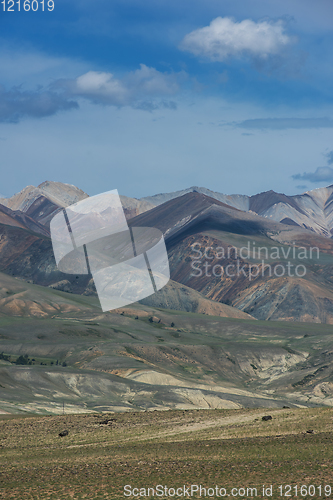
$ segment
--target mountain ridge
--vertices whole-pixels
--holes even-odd
[[[333,234],[333,185],[322,188],[317,188],[299,195],[288,196],[282,193],[277,193],[272,190],[256,194],[252,196],[242,195],[226,195],[222,193],[212,191],[206,188],[195,186],[182,190],[169,193],[163,193],[148,197],[141,198],[157,206],[170,200],[191,192],[197,192],[218,200],[234,208],[248,212],[254,212],[264,217],[280,222],[287,220],[304,228],[309,229],[325,237],[332,238]]]
[[[233,208],[249,213],[253,212],[263,217],[279,222],[302,227],[327,238],[333,238],[333,185],[307,191],[299,195],[290,196],[270,190],[250,196],[237,194],[228,195],[202,187],[194,186],[186,189],[168,193],[162,193],[138,199],[120,195],[126,218],[130,219],[166,202],[192,192],[205,195]],[[51,218],[61,209],[88,197],[87,193],[73,185],[52,181],[46,181],[37,186],[28,186],[20,192],[9,198],[0,198],[0,203],[14,211],[20,210],[48,228]]]

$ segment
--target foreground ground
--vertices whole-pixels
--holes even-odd
[[[266,409],[161,411],[100,414],[48,416],[32,416],[2,415],[0,420],[1,474],[0,498],[8,500],[37,499],[41,500],[98,499],[115,500],[134,497],[124,497],[124,486],[129,484],[133,488],[156,488],[158,484],[172,488],[180,488],[198,485],[208,488],[225,488],[230,498],[231,488],[257,488],[244,493],[241,489],[235,498],[283,498],[296,498],[294,486],[298,486],[298,498],[329,498],[330,486],[333,494],[333,408],[284,409]],[[272,485],[273,496],[262,493],[262,486]],[[262,421],[264,415],[272,415],[272,421]],[[150,496],[138,498],[168,498],[171,496]],[[69,434],[60,438],[59,433],[66,430]],[[291,495],[286,485],[292,485]],[[201,498],[195,494],[191,498]]]

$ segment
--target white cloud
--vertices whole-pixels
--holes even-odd
[[[142,107],[145,109],[154,109],[155,105],[149,101],[155,97],[163,98],[177,94],[180,90],[179,81],[185,78],[186,73],[164,73],[160,72],[154,68],[141,64],[138,70],[125,74],[121,79],[115,77],[112,73],[91,71],[84,74],[75,79],[69,80],[61,80],[55,83],[55,87],[65,89],[70,96],[74,98],[81,97],[98,104],[121,106],[128,105],[136,107]],[[167,102],[163,106],[171,107]]]
[[[73,80],[68,82],[68,87],[72,94],[78,97],[78,96],[85,97],[93,101],[98,101],[105,104],[112,104],[119,105],[126,104],[129,98],[129,92],[120,80],[116,79],[112,73],[90,71]]]
[[[161,73],[154,68],[148,67],[142,63],[139,69],[129,74],[127,78],[127,83],[132,90],[136,93],[139,93],[147,95],[173,95],[179,92],[180,89],[179,84],[179,80],[185,77],[185,73]]]
[[[282,50],[292,43],[293,38],[285,34],[285,28],[282,21],[273,22],[263,21],[255,22],[249,19],[246,19],[238,23],[227,17],[218,17],[211,22],[209,26],[195,30],[185,36],[180,45],[181,49],[192,53],[197,56],[203,56],[213,61],[223,61],[230,57],[250,56],[255,59],[266,59],[270,56],[278,55]]]

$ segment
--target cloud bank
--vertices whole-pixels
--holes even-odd
[[[307,173],[292,175],[293,180],[302,180],[309,181],[313,183],[322,182],[332,182],[333,180],[333,170],[332,168],[327,166],[328,167],[318,167],[315,172],[311,173]]]
[[[324,128],[333,128],[333,120],[327,117],[322,117],[320,118],[275,118],[255,119],[251,119],[245,120],[236,124],[237,127],[247,129],[259,129],[261,130],[266,129],[273,130],[296,129]],[[333,155],[332,157],[332,164],[333,162]]]
[[[179,47],[181,50],[190,52],[196,56],[208,58],[209,60],[222,62],[231,57],[240,57],[247,56],[255,60],[263,60],[267,59],[271,56],[277,55],[295,40],[285,33],[285,27],[282,21],[273,22],[265,21],[254,22],[248,18],[238,23],[227,17],[218,17],[211,22],[209,26],[195,30],[185,36]]]
[[[16,123],[26,117],[40,118],[53,115],[60,111],[79,108],[78,100],[83,99],[87,100],[94,104],[119,107],[128,106],[149,111],[160,108],[176,109],[177,104],[169,98],[175,96],[180,90],[180,84],[187,76],[185,72],[175,73],[163,73],[142,63],[138,70],[126,74],[121,78],[117,78],[111,73],[90,71],[74,79],[62,79],[56,81],[46,89],[42,88],[34,91],[26,91],[19,87],[14,87],[9,90],[0,85],[0,122],[7,122]]]
[[[55,92],[49,90],[45,91],[23,91],[19,88],[13,88],[7,92],[4,87],[0,86],[0,122],[18,123],[23,117],[29,117],[40,118],[56,114],[57,112],[66,110],[78,108],[78,103]]]
[[[318,167],[315,172],[305,172],[302,174],[296,174],[291,176],[293,180],[302,180],[309,181],[313,183],[326,183],[333,182],[333,168],[329,166],[323,167]],[[333,150],[328,152],[323,155],[327,158],[327,164],[329,165],[333,164]]]

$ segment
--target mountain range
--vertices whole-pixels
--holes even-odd
[[[279,320],[333,323],[333,242],[328,231],[331,223],[330,212],[332,208],[333,185],[294,197],[269,192],[249,197],[237,195],[229,196],[211,192],[203,188],[190,188],[184,191],[156,196],[140,200],[126,197],[120,197],[130,226],[156,227],[163,232],[166,242],[170,265],[172,282],[158,293],[144,300],[144,304],[195,312],[202,311],[207,300],[211,305],[205,308],[217,315],[247,314],[259,320]],[[93,281],[90,275],[66,275],[58,271],[54,259],[49,234],[49,223],[54,214],[63,208],[87,197],[86,193],[74,186],[57,182],[45,182],[37,187],[29,186],[13,197],[1,200],[0,211],[0,271],[36,284],[67,292],[88,295],[96,295]],[[266,250],[265,263],[256,255],[235,255],[250,246]],[[312,247],[318,250],[311,258],[304,259],[294,252],[296,248],[304,248],[303,252],[309,253]],[[297,266],[306,271],[302,276],[284,272],[289,261],[295,271]],[[236,276],[229,276],[223,271],[237,263],[241,271]],[[216,309],[217,304],[230,306],[228,313]],[[251,266],[255,266],[258,275],[249,277]],[[205,271],[205,266],[218,271],[213,276]],[[278,258],[271,255],[272,250],[277,248],[279,252]],[[199,262],[194,258],[199,255],[205,256]],[[270,266],[269,272],[265,271],[265,264]],[[319,218],[315,218],[314,204]],[[288,212],[290,217],[280,218]],[[294,255],[291,260],[283,256]],[[211,253],[207,255],[207,247]]]
[[[155,195],[138,199],[121,196],[124,209],[127,218],[131,218],[166,202],[189,193],[200,193],[239,210],[256,214],[284,224],[295,225],[311,230],[323,236],[331,238],[333,234],[333,185],[308,191],[300,195],[290,196],[272,191],[263,192],[252,196],[240,195],[228,195],[212,191],[206,188],[194,187],[174,192]],[[20,211],[46,226],[59,207],[65,207],[87,197],[86,193],[74,186],[58,182],[49,182],[45,181],[37,187],[28,186],[19,193],[9,198],[0,198],[0,204],[14,211]]]

